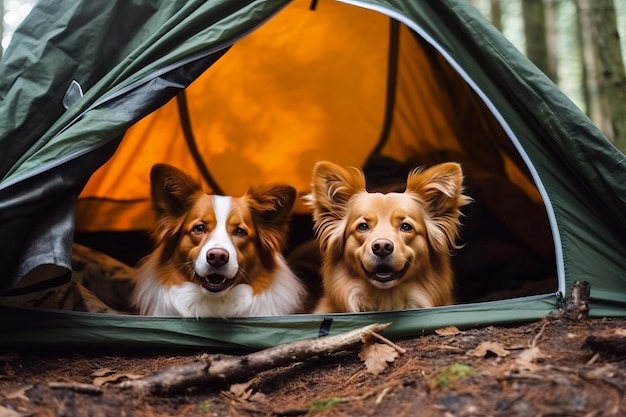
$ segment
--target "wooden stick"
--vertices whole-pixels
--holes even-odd
[[[617,335],[601,336],[603,335],[589,335],[584,342],[584,347],[588,347],[595,352],[605,353],[622,356],[626,354],[626,337]]]
[[[246,380],[260,372],[324,354],[333,353],[353,348],[361,343],[363,335],[369,332],[382,332],[390,324],[373,324],[355,330],[337,335],[299,341],[277,346],[241,356],[225,355],[211,355],[188,364],[178,365],[170,367],[141,379],[123,381],[118,386],[123,389],[129,389],[141,393],[166,396],[193,386],[204,385],[212,383],[232,383]]]
[[[100,395],[103,393],[100,387],[90,384],[79,383],[65,382],[51,382],[47,385],[52,389],[68,389],[80,393],[88,394],[93,395]]]
[[[370,332],[365,334],[364,333],[363,342],[365,343],[369,341],[370,341],[370,337],[371,337],[383,343],[384,344],[386,344],[395,349],[398,353],[403,354],[407,353],[406,349],[405,349],[379,334],[374,332]]]
[[[590,294],[590,283],[585,281],[575,281],[572,287],[570,297],[567,298],[563,312],[563,317],[568,320],[577,321],[587,318],[589,310]]]

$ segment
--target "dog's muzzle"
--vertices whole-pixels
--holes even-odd
[[[409,267],[408,261],[403,268],[399,271],[394,269],[390,266],[386,264],[380,264],[375,267],[373,271],[369,271],[362,263],[361,265],[364,271],[368,278],[375,282],[383,284],[387,284],[397,280],[401,278],[405,274]]]
[[[223,275],[217,274],[211,274],[205,277],[200,276],[196,274],[196,278],[202,287],[208,291],[212,293],[217,293],[222,292],[226,290],[232,286],[235,280],[227,278]]]

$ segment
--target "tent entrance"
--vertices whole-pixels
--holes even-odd
[[[558,289],[554,241],[543,201],[526,164],[498,120],[478,94],[438,50],[409,27],[383,14],[335,2],[323,2],[312,12],[305,2],[293,2],[269,21],[236,44],[175,99],[130,127],[114,157],[94,174],[77,201],[77,240],[102,250],[132,264],[151,247],[145,235],[153,223],[150,210],[148,172],[154,163],[165,162],[182,168],[203,182],[208,192],[241,195],[253,183],[286,181],[295,184],[301,193],[308,192],[312,165],[318,160],[330,160],[344,165],[361,166],[366,172],[371,190],[401,190],[408,171],[415,166],[425,166],[447,161],[461,162],[466,174],[466,185],[475,202],[467,210],[463,235],[465,247],[454,256],[459,282],[460,301],[465,302],[521,295],[556,293]],[[312,239],[310,215],[306,207],[298,205],[291,230],[290,252]]]

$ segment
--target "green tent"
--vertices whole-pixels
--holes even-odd
[[[322,159],[365,168],[374,186],[389,186],[409,167],[453,160],[462,163],[474,202],[466,213],[465,246],[454,255],[461,303],[453,306],[390,312],[201,320],[90,313],[11,305],[0,307],[1,346],[195,346],[209,348],[259,348],[348,330],[374,322],[392,322],[385,334],[404,338],[449,325],[461,327],[535,320],[558,310],[575,280],[591,283],[591,316],[626,316],[626,252],[622,237],[626,234],[626,173],[624,157],[576,107],[465,0],[415,1],[388,0],[254,1],[147,0],[115,1],[40,0],[17,31],[0,64],[0,268],[0,291],[11,298],[64,283],[70,278],[73,241],[87,244],[131,265],[142,253],[142,239],[151,226],[148,175],[151,164],[165,162],[184,168],[212,192],[239,195],[254,182],[284,180],[307,193],[313,164]],[[311,238],[310,215],[304,206],[296,208],[291,235],[292,251]]]

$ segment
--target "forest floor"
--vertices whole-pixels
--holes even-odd
[[[398,356],[386,358],[387,367],[375,375],[367,369],[358,348],[315,357],[259,373],[243,385],[207,384],[188,388],[178,393],[165,396],[133,392],[105,382],[151,373],[202,358],[203,352],[154,352],[142,355],[120,353],[110,354],[78,352],[0,352],[0,417],[25,416],[324,416],[525,416],[626,416],[626,355],[622,341],[626,333],[626,318],[568,320],[557,317],[550,317],[540,321],[512,326],[491,326],[461,331],[451,327],[429,335],[394,341]]]

